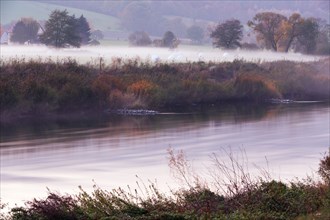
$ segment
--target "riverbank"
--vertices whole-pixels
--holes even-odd
[[[213,172],[213,182],[205,182],[202,177],[196,173],[182,151],[177,152],[168,148],[168,164],[172,171],[174,177],[180,182],[181,188],[177,190],[173,190],[171,195],[165,194],[158,189],[156,184],[152,182],[144,183],[140,180],[135,188],[121,188],[108,191],[95,186],[93,193],[88,193],[81,188],[78,195],[62,195],[58,193],[49,192],[48,198],[42,199],[36,199],[27,202],[25,206],[13,208],[10,213],[2,213],[2,219],[135,219],[245,219],[330,219],[330,153],[325,154],[320,162],[318,172],[322,180],[318,181],[308,176],[305,180],[295,180],[287,184],[272,179],[266,169],[260,168],[259,176],[251,176],[245,163],[247,157],[234,155],[230,152],[224,151],[231,161],[228,165],[223,162],[215,155],[211,157],[216,168]]]
[[[1,121],[10,121],[19,118],[64,115],[83,115],[92,112],[98,114],[106,110],[127,109],[149,109],[157,111],[161,109],[182,106],[209,105],[223,103],[262,103],[271,99],[310,100],[330,100],[329,87],[330,83],[329,68],[329,59],[306,63],[287,61],[281,61],[261,63],[254,63],[237,60],[230,62],[215,63],[211,62],[173,63],[162,63],[142,62],[138,59],[124,60],[120,58],[113,58],[111,65],[106,65],[102,62],[98,65],[86,64],[82,65],[71,59],[52,61],[14,59],[1,63],[0,76],[0,91]]]

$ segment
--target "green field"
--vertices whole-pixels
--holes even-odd
[[[47,20],[51,12],[56,9],[62,10],[66,9],[71,14],[73,14],[77,17],[83,14],[87,19],[90,23],[91,29],[99,29],[103,31],[110,30],[116,31],[121,29],[119,19],[115,17],[93,12],[74,8],[60,6],[52,4],[44,3],[29,1],[20,1],[0,0],[1,8],[1,24],[6,25],[18,20],[23,17],[31,17],[37,20]]]

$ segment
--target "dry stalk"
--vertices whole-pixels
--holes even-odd
[[[234,154],[231,148],[228,150],[221,148],[221,155],[225,155],[228,160],[224,160],[220,159],[219,154],[213,153],[211,157],[214,167],[210,170],[210,174],[214,181],[213,185],[218,192],[223,194],[227,197],[232,197],[240,194],[246,191],[250,191],[254,189],[263,179],[270,179],[270,174],[266,169],[262,169],[258,168],[259,172],[261,173],[261,177],[257,178],[253,178],[249,170],[249,164],[247,155],[245,150],[241,149],[239,154]]]
[[[195,173],[191,165],[187,159],[183,151],[179,150],[176,154],[175,152],[172,148],[168,148],[167,150],[169,155],[168,160],[168,164],[170,168],[172,174],[175,179],[181,184],[188,186],[189,189],[192,189],[196,187],[200,187],[206,184],[201,183],[206,181],[202,181],[200,176]]]

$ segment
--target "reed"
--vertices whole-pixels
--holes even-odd
[[[288,61],[279,61],[267,63],[253,63],[242,60],[236,60],[232,62],[215,63],[211,62],[169,63],[153,63],[149,61],[143,62],[140,58],[124,60],[119,58],[113,60],[109,66],[102,63],[101,67],[97,64],[79,64],[73,59],[68,58],[60,60],[36,60],[12,59],[0,62],[0,102],[2,115],[15,117],[27,115],[54,114],[80,111],[103,111],[107,109],[128,108],[144,108],[157,110],[175,106],[187,106],[199,104],[213,104],[227,102],[264,102],[272,98],[278,98],[298,100],[330,100],[329,88],[330,82],[329,67],[329,59],[308,63],[300,63]]]
[[[157,183],[152,182],[144,183],[139,177],[135,187],[120,188],[109,191],[102,189],[95,185],[92,194],[88,193],[81,188],[79,195],[63,195],[49,191],[47,198],[28,201],[24,207],[14,207],[10,212],[0,214],[3,219],[23,220],[42,219],[165,219],[274,219],[330,219],[330,187],[328,179],[330,154],[326,154],[320,163],[319,175],[323,178],[320,182],[309,177],[304,180],[296,180],[286,184],[280,181],[273,180],[265,169],[260,170],[260,175],[254,177],[249,173],[246,155],[243,150],[239,155],[227,150],[223,150],[230,162],[224,164],[215,153],[212,157],[215,169],[212,170],[213,176],[213,181],[203,181],[203,174],[197,174],[183,151],[176,152],[172,149],[168,150],[168,162],[174,177],[181,183],[180,188],[172,191],[170,195],[161,192],[157,187]]]

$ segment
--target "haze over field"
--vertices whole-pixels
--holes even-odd
[[[302,62],[316,61],[322,58],[321,56],[304,55],[299,53],[283,53],[268,51],[261,51],[231,50],[222,50],[205,46],[206,47],[190,46],[183,46],[173,50],[167,48],[139,47],[117,46],[108,46],[86,47],[76,48],[56,49],[43,46],[13,46],[1,45],[1,59],[6,60],[13,58],[40,59],[47,59],[51,58],[53,60],[65,58],[71,58],[75,59],[81,64],[94,61],[98,62],[101,57],[107,63],[111,62],[112,58],[133,59],[141,59],[141,61],[162,62],[189,62],[202,61],[206,62],[210,61],[215,62],[221,62],[232,61],[236,59],[242,59],[246,61],[255,62],[275,61],[280,60],[286,60]]]

